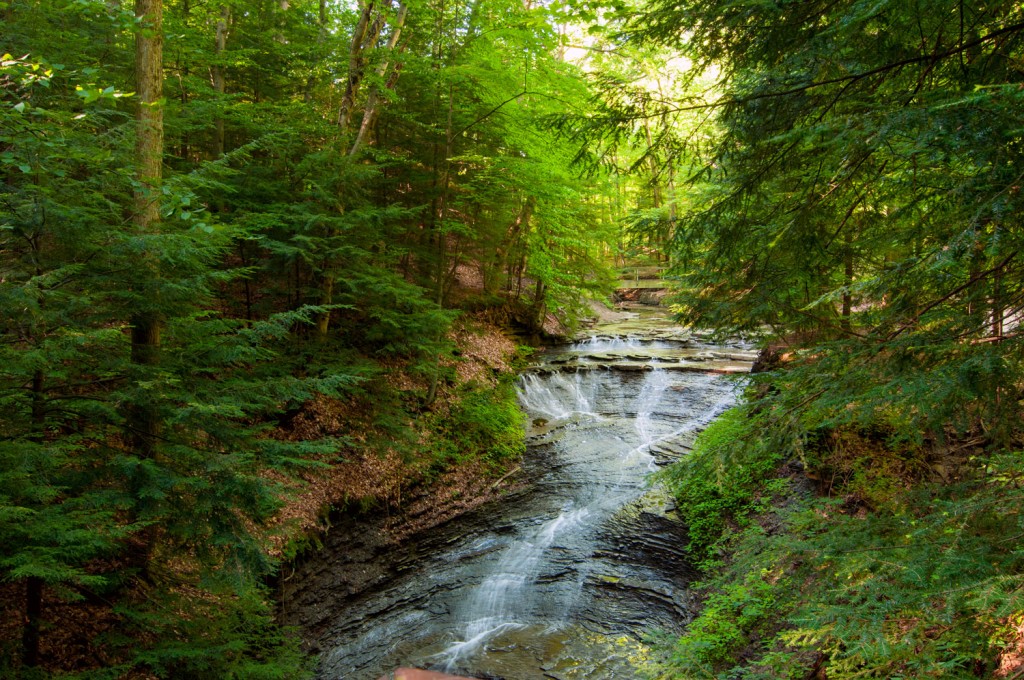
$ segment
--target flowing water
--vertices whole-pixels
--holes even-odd
[[[678,339],[647,341],[642,337],[597,337],[541,357],[536,371],[523,375],[519,383],[520,401],[529,418],[528,453],[522,467],[531,484],[506,498],[411,541],[401,552],[374,556],[389,563],[374,586],[357,593],[294,587],[300,615],[292,618],[317,639],[321,653],[318,677],[370,680],[401,664],[479,677],[511,680],[632,677],[630,657],[642,652],[641,635],[655,629],[677,632],[689,617],[687,584],[691,575],[681,551],[685,534],[664,494],[650,488],[645,479],[658,465],[685,454],[696,432],[733,402],[735,383],[719,373],[673,369],[701,354],[711,367],[733,373],[746,357],[740,349],[711,348]],[[337,556],[337,563],[320,567],[320,580],[346,569],[366,569],[370,561],[349,556],[372,552],[360,537],[347,534],[346,545],[328,545],[325,553]],[[584,364],[593,356],[600,357],[600,368]],[[307,569],[299,578],[314,578]]]

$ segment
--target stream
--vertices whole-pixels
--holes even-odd
[[[642,636],[654,630],[677,634],[690,618],[688,583],[693,576],[683,553],[685,534],[667,494],[645,482],[650,472],[688,452],[696,433],[734,401],[736,386],[725,374],[747,372],[755,354],[744,346],[711,346],[663,320],[642,319],[593,329],[589,338],[544,352],[519,381],[520,402],[528,418],[528,450],[521,474],[530,482],[497,501],[406,541],[399,547],[378,545],[372,531],[342,524],[330,532],[324,550],[299,567],[282,594],[285,621],[300,626],[320,654],[317,678],[372,680],[398,666],[411,666],[473,677],[511,680],[636,677],[631,665],[646,654]]]

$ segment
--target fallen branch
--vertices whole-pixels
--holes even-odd
[[[503,482],[508,478],[517,472],[521,471],[521,466],[517,466],[504,475],[499,479],[491,485],[490,489],[493,490],[499,486]]]

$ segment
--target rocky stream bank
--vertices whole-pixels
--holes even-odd
[[[668,496],[645,482],[650,472],[686,453],[697,431],[734,401],[735,385],[726,374],[748,371],[755,354],[741,344],[717,347],[669,322],[660,312],[646,310],[605,320],[572,343],[546,350],[521,377],[517,390],[527,418],[528,451],[516,472],[481,489],[486,504],[468,503],[464,514],[411,532],[395,531],[396,518],[387,511],[336,516],[321,551],[307,557],[282,577],[279,590],[281,622],[299,627],[309,651],[319,655],[318,678],[372,680],[403,665],[473,677],[515,680],[628,677],[647,652],[642,637],[650,631],[678,632],[691,616],[692,602],[687,586],[693,575],[684,555],[685,531]]]

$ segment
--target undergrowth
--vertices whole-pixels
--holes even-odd
[[[489,467],[499,471],[509,462],[518,460],[525,451],[524,417],[519,407],[514,384],[515,374],[501,374],[494,386],[471,383],[459,389],[450,411],[433,415],[430,425],[433,435],[429,444],[432,457],[432,467],[439,470],[472,461],[482,461]]]
[[[691,457],[661,474],[677,496],[690,529],[690,549],[703,570],[703,608],[684,634],[646,668],[649,677],[667,680],[694,678],[967,678],[992,677],[1003,655],[1020,654],[1024,648],[1015,624],[1024,608],[1024,552],[1019,547],[1024,531],[1024,458],[1019,451],[964,458],[955,481],[926,478],[928,462],[920,449],[898,442],[884,427],[816,432],[801,439],[800,457],[812,467],[793,466],[759,414],[743,407],[729,412],[702,434]],[[809,476],[817,481],[817,493],[807,491]]]
[[[659,473],[657,477],[672,489],[684,513],[688,530],[690,556],[697,565],[706,570],[713,567],[720,543],[729,530],[739,528],[747,522],[750,513],[779,486],[766,482],[781,458],[754,436],[754,424],[743,408],[734,408],[723,414],[701,433],[690,455]],[[737,446],[739,441],[752,441],[748,449]]]

